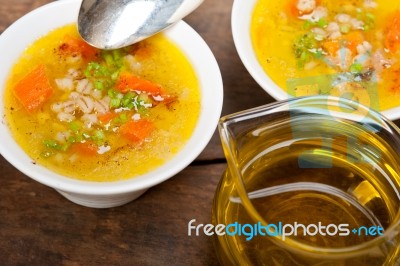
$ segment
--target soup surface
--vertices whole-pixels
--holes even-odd
[[[316,94],[329,94],[353,99],[377,110],[384,110],[400,105],[400,81],[397,77],[400,70],[400,9],[396,11],[397,6],[391,1],[383,0],[339,0],[335,1],[323,0],[290,0],[280,1],[258,0],[252,17],[251,34],[254,49],[260,63],[271,79],[293,96],[300,96]]]
[[[181,149],[190,137],[196,125],[200,110],[200,91],[198,81],[193,68],[180,50],[164,36],[160,34],[132,46],[112,51],[102,51],[89,46],[80,38],[75,25],[68,25],[53,31],[33,43],[18,60],[10,73],[5,92],[6,119],[15,139],[19,144],[34,161],[58,173],[78,179],[94,181],[115,181],[132,177],[148,172],[163,164]]]

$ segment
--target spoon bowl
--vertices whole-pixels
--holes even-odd
[[[102,49],[117,49],[138,42],[159,32],[169,27],[190,13],[201,4],[204,0],[115,0],[111,1],[103,0],[83,0],[79,11],[78,22],[78,30],[83,39],[93,46]]]

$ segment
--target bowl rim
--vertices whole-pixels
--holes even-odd
[[[20,37],[26,43],[17,45],[16,51],[7,55],[0,67],[0,77],[0,82],[2,83],[0,109],[0,135],[4,139],[0,143],[0,154],[10,163],[22,173],[44,185],[67,192],[91,195],[111,195],[128,193],[149,188],[166,180],[180,172],[196,159],[210,141],[215,132],[222,111],[223,95],[223,86],[221,73],[217,62],[212,52],[206,43],[198,33],[184,21],[180,21],[171,27],[164,31],[165,36],[173,42],[183,52],[198,76],[201,98],[200,114],[192,135],[181,149],[162,165],[145,174],[123,180],[106,182],[86,181],[63,176],[37,164],[23,151],[13,138],[4,116],[4,98],[5,85],[10,73],[10,69],[26,47],[31,44],[38,38],[52,30],[76,21],[81,0],[64,0],[62,1],[55,1],[42,6],[24,15],[8,27],[0,36],[0,49],[7,47],[16,47],[9,41]],[[21,34],[29,24],[29,31],[25,30],[26,34]]]
[[[258,0],[234,0],[231,15],[231,26],[232,34],[236,50],[242,62],[249,73],[262,89],[265,91],[276,100],[286,100],[293,97],[286,92],[275,83],[265,72],[259,62],[255,54],[250,34],[251,20],[255,5]],[[391,120],[395,120],[400,118],[400,104],[399,106],[380,111],[381,114]]]

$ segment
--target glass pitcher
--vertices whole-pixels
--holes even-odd
[[[213,239],[220,262],[225,265],[396,265],[400,263],[399,231],[400,179],[400,131],[395,125],[376,112],[353,101],[327,96],[302,97],[275,103],[224,117],[220,120],[219,131],[228,165],[215,194],[213,209],[213,224],[225,229]]]

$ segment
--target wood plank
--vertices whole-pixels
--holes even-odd
[[[20,0],[16,1],[0,0],[0,33],[2,32],[15,21],[22,16],[36,8],[53,1],[49,0]]]
[[[1,177],[0,196],[0,265],[217,265],[211,238],[203,235],[188,237],[187,225],[190,220],[196,219],[196,223],[210,223],[212,200],[216,186],[225,168],[224,164],[189,167],[173,178],[151,189],[135,201],[122,207],[107,209],[93,209],[79,206],[68,201],[54,190],[46,187],[26,177],[17,171],[0,156]]]

